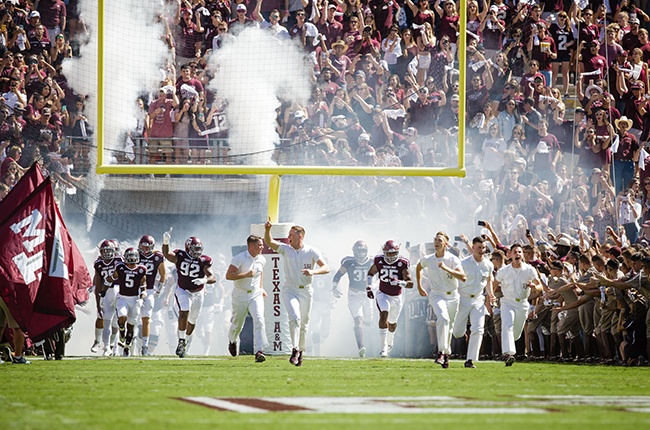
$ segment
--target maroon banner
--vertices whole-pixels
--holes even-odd
[[[0,223],[4,222],[21,204],[34,190],[39,185],[44,181],[44,177],[38,163],[34,163],[25,173],[0,203]]]
[[[4,300],[13,316],[21,328],[35,342],[43,339],[60,329],[72,325],[75,320],[75,293],[81,284],[90,287],[90,277],[84,262],[74,251],[74,244],[61,218],[55,203],[50,178],[46,178],[0,225],[0,236],[2,240],[0,244],[0,297]]]

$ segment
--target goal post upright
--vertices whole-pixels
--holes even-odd
[[[104,126],[105,120],[104,116],[105,112],[104,104],[105,100],[105,74],[104,49],[105,39],[104,0],[97,0],[97,68],[96,77],[97,75],[96,96],[96,130],[95,137],[97,145],[97,166],[96,170],[98,174],[102,173],[99,167],[104,166]]]

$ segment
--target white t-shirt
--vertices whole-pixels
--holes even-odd
[[[427,276],[430,281],[432,286],[431,290],[432,294],[445,294],[449,292],[457,293],[459,284],[457,279],[447,272],[438,267],[438,263],[442,262],[449,268],[457,270],[462,268],[460,259],[446,250],[444,256],[440,258],[436,257],[435,253],[423,257],[419,264],[424,268],[428,268]]]
[[[530,265],[526,263],[522,263],[520,268],[515,268],[510,264],[500,269],[496,275],[496,280],[500,283],[502,292],[505,300],[512,300],[520,302],[527,302],[527,299],[530,293],[530,289],[528,283],[538,278],[536,270]]]
[[[476,261],[473,255],[470,255],[461,261],[462,267],[467,277],[466,282],[459,282],[459,291],[462,296],[468,296],[473,295],[477,296],[482,295],[487,285],[488,280],[492,274],[494,267],[490,260],[484,257],[480,262]]]
[[[247,272],[253,269],[255,273],[253,277],[248,277],[235,280],[233,282],[236,289],[244,291],[252,291],[261,290],[261,279],[263,268],[267,260],[260,254],[253,258],[247,249],[233,257],[230,264],[238,269],[238,272]]]
[[[280,242],[277,252],[283,256],[284,266],[284,285],[290,287],[295,287],[311,285],[312,281],[312,276],[303,275],[302,270],[307,269],[313,270],[317,267],[316,262],[321,259],[324,260],[320,251],[307,245],[303,245],[302,249],[296,250],[291,246]]]

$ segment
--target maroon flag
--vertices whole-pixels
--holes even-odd
[[[14,186],[4,199],[0,203],[0,223],[10,216],[14,210],[20,206],[23,200],[29,196],[34,190],[34,189],[44,181],[44,177],[38,163],[34,163]]]
[[[22,330],[27,332],[32,341],[38,341],[47,337],[61,328],[70,326],[75,320],[75,294],[79,285],[91,286],[90,277],[85,264],[78,254],[63,222],[55,203],[50,178],[46,178],[0,225],[0,295]]]

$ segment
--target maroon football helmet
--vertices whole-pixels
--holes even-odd
[[[391,264],[395,263],[399,257],[399,244],[392,240],[388,240],[382,247],[382,250],[384,255],[384,259],[386,263]]]
[[[120,253],[120,242],[116,239],[111,239],[110,241],[112,244],[115,255]]]
[[[364,241],[360,240],[356,242],[355,242],[352,249],[353,250],[353,254],[356,260],[361,263],[362,262],[367,258],[368,252],[368,247],[367,245]]]
[[[124,257],[124,261],[128,264],[132,264],[134,265],[139,263],[140,262],[140,258],[139,253],[137,249],[133,247],[130,247],[125,250],[123,255]]]
[[[115,248],[112,240],[103,240],[98,246],[101,258],[104,260],[111,260],[115,255]]]
[[[143,256],[148,257],[152,255],[154,251],[155,241],[154,237],[150,235],[143,235],[139,242],[138,248],[140,252]]]
[[[185,243],[185,249],[188,254],[193,258],[198,258],[202,255],[203,251],[203,245],[201,240],[197,237],[192,236],[187,239]]]

